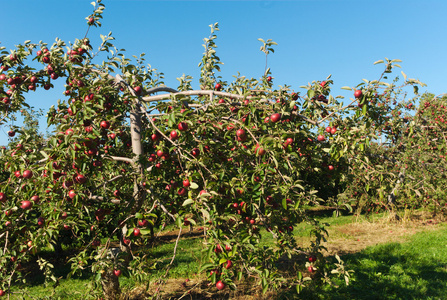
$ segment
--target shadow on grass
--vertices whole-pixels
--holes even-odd
[[[340,281],[340,288],[329,288],[325,290],[310,289],[302,295],[303,299],[447,299],[447,263],[444,255],[444,260],[436,259],[418,251],[412,251],[412,248],[398,243],[390,243],[370,248],[358,253],[345,255],[342,258],[348,268],[355,270],[350,285],[346,286]]]

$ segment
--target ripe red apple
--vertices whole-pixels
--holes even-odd
[[[329,126],[327,127],[325,128],[327,129],[325,129],[327,133],[331,133],[332,128]]]
[[[314,270],[313,266],[309,266],[308,269],[309,272],[312,273],[314,272]]]
[[[236,136],[238,137],[242,137],[246,135],[244,134],[246,134],[244,129],[238,129],[236,132]]]
[[[217,253],[221,253],[222,252],[222,248],[220,244],[217,244],[215,249],[214,252]]]
[[[231,260],[227,260],[225,267],[224,265],[225,269],[230,269],[232,266],[232,261]]]
[[[324,87],[326,85],[326,81],[322,81],[320,84],[321,87]]]
[[[68,194],[69,198],[73,199],[76,195],[75,191],[74,190],[70,190]]]
[[[274,123],[278,122],[281,118],[281,114],[277,113],[275,113],[270,116],[270,120]]]
[[[81,184],[85,183],[87,180],[87,179],[84,175],[80,174],[78,174],[75,179],[76,179],[77,182]]]
[[[359,99],[360,98],[361,98],[363,94],[362,90],[358,89],[360,90],[356,90],[354,93],[355,98]]]
[[[139,236],[141,235],[140,230],[139,228],[134,228],[133,232],[134,236],[138,237]]]
[[[8,131],[8,136],[13,137],[15,136],[15,132],[11,130],[12,131]]]
[[[256,151],[259,156],[263,156],[266,152],[267,151],[263,148],[258,145],[260,144],[257,144],[255,149],[255,153],[256,153]]]
[[[178,195],[182,196],[186,194],[186,189],[184,188],[180,188],[178,191]]]
[[[44,225],[45,223],[45,219],[41,217],[39,217],[37,221],[38,226],[40,226],[40,227]]]
[[[229,245],[225,245],[225,250],[227,251],[231,251],[231,246]]]
[[[271,82],[272,81],[272,77],[270,76],[268,76],[267,79],[268,82]]]
[[[188,127],[187,123],[183,122],[180,122],[178,125],[178,129],[181,131],[185,131],[189,128]]]
[[[174,140],[178,139],[179,135],[178,137],[178,132],[176,130],[172,130],[170,134],[171,139]]]
[[[0,289],[0,296],[3,296],[7,293],[5,291]]]
[[[320,141],[320,142],[325,140],[325,137],[322,135],[318,135],[317,140]]]
[[[332,135],[336,133],[337,132],[337,128],[333,127],[331,128],[331,132],[330,132]]]
[[[218,91],[220,91],[222,89],[222,85],[219,83],[218,82],[215,86],[215,90]]]
[[[161,136],[157,133],[155,133],[151,135],[152,142],[153,141],[157,141],[160,137]]]
[[[69,128],[71,129],[67,129],[65,133],[66,135],[70,135],[74,133],[73,129]]]
[[[101,121],[100,126],[105,129],[109,129],[110,127],[110,122],[108,121]]]
[[[311,255],[309,258],[309,262],[315,262],[317,259],[318,258],[314,255]]]
[[[141,94],[142,90],[141,86],[136,86],[133,88],[136,94],[139,95]]]
[[[216,284],[216,288],[219,290],[223,290],[226,286],[225,283],[223,283],[220,279]]]
[[[188,179],[184,179],[186,180],[183,180],[183,186],[186,188],[190,186],[190,181]]]
[[[25,210],[31,209],[32,207],[32,202],[27,200],[23,200],[25,201],[21,201],[21,208]]]
[[[149,223],[146,219],[143,219],[138,221],[138,226],[141,227],[146,227],[150,224]]]
[[[25,170],[23,173],[23,177],[28,179],[32,177],[33,175],[32,171],[30,170]]]
[[[5,202],[6,200],[6,195],[2,192],[0,192],[0,202]]]
[[[31,198],[31,202],[32,201],[35,203],[39,203],[40,199],[41,198],[37,195],[33,195]]]
[[[334,170],[334,166],[333,165],[329,165],[328,168],[331,172],[332,171]]]
[[[114,275],[118,277],[121,275],[121,270],[114,270]]]
[[[191,152],[191,153],[194,157],[198,157],[200,153],[200,150],[198,148],[194,148]]]

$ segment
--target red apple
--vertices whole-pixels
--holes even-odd
[[[121,270],[114,270],[114,275],[118,277],[121,275]]]
[[[337,132],[337,128],[333,127],[331,129],[331,134],[335,134]]]
[[[178,132],[176,130],[172,130],[170,134],[171,139],[174,140],[178,139],[179,135],[178,137]]]
[[[270,117],[270,120],[274,123],[278,122],[281,118],[281,114],[277,113],[274,113],[276,114],[272,114]]]
[[[216,284],[216,288],[219,290],[223,290],[226,286],[225,283],[223,283],[220,279]]]
[[[133,88],[136,94],[139,95],[141,94],[142,90],[142,88],[140,86],[136,86]]]
[[[2,192],[0,192],[0,202],[5,202],[6,200],[6,195]]]
[[[76,195],[75,191],[74,190],[70,190],[68,194],[69,198],[73,199]]]
[[[329,165],[328,168],[331,172],[332,171],[334,170],[334,166],[333,165]]]
[[[74,133],[73,129],[69,128],[71,129],[67,129],[65,133],[66,135],[70,135]]]
[[[232,261],[231,260],[227,260],[225,267],[224,265],[225,269],[230,269],[232,266]]]
[[[317,140],[320,141],[320,142],[325,140],[325,137],[322,135],[318,135]]]
[[[8,131],[8,136],[13,137],[15,136],[15,132],[13,131]]]
[[[271,82],[272,81],[272,77],[270,76],[268,76],[267,79],[268,82]]]
[[[87,179],[84,175],[80,174],[78,174],[75,179],[76,179],[77,182],[81,184],[85,183],[87,180]]]
[[[215,90],[218,91],[220,91],[222,89],[222,85],[219,83],[218,82],[215,86]]]
[[[143,219],[138,221],[138,226],[141,227],[146,227],[150,224],[149,223],[146,219]]]
[[[160,137],[161,136],[157,133],[155,133],[151,135],[152,142],[153,141],[157,141]]]
[[[21,201],[21,208],[25,210],[31,209],[32,207],[32,202],[27,200],[23,200],[25,201]]]
[[[196,148],[192,150],[191,153],[194,157],[198,157],[200,153],[200,150],[197,148]]]
[[[327,127],[325,128],[327,129],[325,129],[327,133],[331,133],[332,128],[329,126]]]
[[[180,188],[178,191],[178,195],[182,196],[186,194],[186,189],[184,188]]]
[[[311,255],[309,258],[309,262],[315,262],[317,259],[318,258],[314,255]]]
[[[140,230],[139,228],[134,228],[133,232],[134,236],[138,237],[139,236],[141,235]]]
[[[183,180],[183,186],[186,188],[190,186],[190,181],[188,179],[184,179],[186,180]]]
[[[214,252],[217,253],[221,253],[222,252],[222,248],[220,244],[217,244],[215,249]]]
[[[357,99],[362,97],[363,93],[362,90],[358,89],[360,90],[356,90],[354,93],[355,98],[357,98]]]
[[[28,179],[32,177],[33,175],[32,171],[30,170],[25,170],[23,173],[23,177]]]
[[[100,126],[105,129],[109,129],[110,127],[110,122],[108,121],[101,121]]]
[[[242,137],[246,135],[244,134],[246,134],[244,129],[238,129],[236,132],[236,136],[238,137]]]
[[[188,127],[187,123],[183,122],[180,122],[178,125],[178,129],[181,131],[185,131],[189,128]]]

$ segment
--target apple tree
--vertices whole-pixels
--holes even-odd
[[[27,263],[36,260],[49,280],[54,279],[50,263],[39,257],[39,252],[46,247],[60,249],[62,243],[70,244],[78,250],[70,259],[71,275],[82,273],[86,268],[94,273],[107,299],[115,299],[120,294],[119,277],[123,274],[137,276],[151,272],[152,264],[140,251],[146,241],[153,237],[154,227],[163,224],[176,224],[179,240],[185,226],[202,225],[206,240],[203,253],[206,262],[202,267],[218,290],[236,287],[237,280],[250,277],[265,290],[285,286],[297,287],[298,293],[305,284],[302,276],[327,279],[331,270],[321,253],[327,233],[323,225],[307,213],[307,207],[324,203],[325,198],[338,196],[349,173],[349,167],[357,164],[356,155],[363,155],[377,137],[376,127],[388,121],[370,102],[382,101],[378,91],[385,86],[388,94],[394,93],[396,87],[379,79],[351,88],[353,97],[348,104],[331,94],[332,80],[314,81],[303,88],[307,91],[301,95],[286,84],[275,89],[270,68],[258,79],[238,75],[232,83],[218,76],[221,63],[216,53],[217,23],[211,26],[211,35],[204,40],[204,54],[200,65],[199,90],[193,90],[191,76],[182,76],[176,89],[164,86],[162,74],[145,64],[144,54],[132,60],[112,44],[113,36],[104,35],[96,53],[87,36],[68,44],[58,38],[54,44],[25,42],[9,52],[1,48],[0,99],[3,122],[28,105],[25,96],[37,89],[52,89],[56,80],[65,81],[62,97],[47,113],[48,124],[55,132],[40,143],[34,143],[32,137],[22,133],[20,151],[11,147],[3,149],[0,160],[4,175],[0,187],[1,218],[0,227],[0,289],[9,293],[12,283],[24,279]],[[299,271],[295,279],[285,281],[276,271],[278,258],[294,255],[306,256],[308,262],[293,261]],[[314,229],[310,245],[299,245],[294,237],[294,226],[307,221]],[[86,18],[88,26],[100,26],[104,4],[97,0],[92,14]],[[266,56],[273,51],[274,42],[261,40]],[[272,236],[275,244],[260,245],[263,234]],[[395,66],[396,61],[386,61],[386,73]],[[406,80],[404,85],[419,85],[416,80]],[[339,274],[348,278],[348,273],[339,269]],[[325,181],[330,188],[320,189]]]

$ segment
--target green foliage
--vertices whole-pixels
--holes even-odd
[[[23,154],[12,147],[2,150],[0,165],[4,167],[0,184],[2,214],[0,218],[1,272],[0,287],[8,291],[12,283],[22,279],[22,264],[29,264],[45,247],[61,251],[63,245],[80,249],[68,258],[71,276],[89,271],[95,276],[94,288],[102,285],[105,298],[113,298],[120,291],[116,268],[132,274],[150,274],[155,267],[145,254],[134,250],[154,239],[154,228],[200,226],[207,228],[203,246],[203,269],[212,283],[222,281],[232,289],[236,288],[235,279],[243,276],[254,277],[265,292],[282,287],[284,283],[277,271],[279,257],[300,253],[319,256],[318,272],[330,274],[331,267],[346,276],[340,260],[334,265],[326,264],[321,253],[327,234],[325,226],[307,214],[307,209],[335,198],[351,181],[350,169],[366,163],[378,134],[383,132],[390,141],[397,141],[405,132],[395,130],[407,124],[408,119],[399,120],[406,94],[400,90],[406,86],[421,85],[417,80],[407,79],[399,86],[385,81],[386,76],[396,65],[397,60],[386,60],[386,68],[378,80],[360,82],[355,89],[362,89],[362,95],[344,107],[340,97],[331,95],[332,80],[314,81],[306,86],[307,93],[301,96],[287,85],[274,89],[267,68],[261,80],[238,75],[230,84],[215,76],[222,64],[216,53],[217,23],[210,26],[212,35],[204,40],[205,51],[201,62],[200,91],[191,90],[191,76],[181,77],[179,91],[164,86],[162,73],[145,64],[144,53],[131,59],[125,57],[124,51],[113,46],[113,35],[101,36],[102,42],[97,53],[93,52],[89,40],[85,37],[69,45],[59,39],[50,47],[45,43],[20,45],[10,54],[4,51],[0,59],[3,75],[0,81],[1,113],[5,120],[26,106],[26,93],[39,87],[50,89],[58,78],[65,78],[64,98],[57,101],[47,114],[47,124],[56,129],[45,141],[28,126],[21,131],[20,140],[26,150]],[[294,228],[304,222],[312,225],[310,244],[300,245],[293,236]],[[89,27],[99,25],[104,7],[99,0],[94,3],[94,13],[87,18]],[[267,57],[275,42],[261,40]],[[168,273],[177,256],[177,247],[173,247],[173,260],[165,267]],[[264,235],[271,235],[273,243],[259,245]],[[53,278],[50,265],[43,263],[46,277]],[[29,59],[41,65],[40,70],[29,67]],[[290,284],[303,286],[300,278]],[[99,53],[108,58],[98,63]],[[401,103],[391,104],[389,97]],[[32,111],[27,122],[33,122]]]

